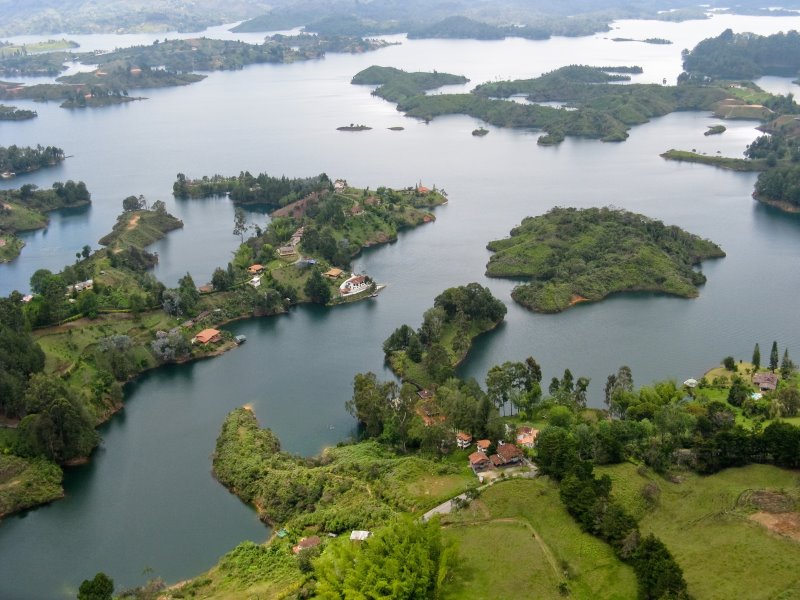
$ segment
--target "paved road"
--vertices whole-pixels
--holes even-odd
[[[440,514],[438,515],[448,514],[452,511],[453,507],[452,501],[456,498],[459,498],[465,501],[467,497],[465,493],[459,495],[454,498],[447,501],[437,506],[425,513],[422,517],[423,522],[427,521],[435,515]]]

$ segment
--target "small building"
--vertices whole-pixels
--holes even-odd
[[[418,397],[423,400],[428,400],[434,397],[434,392],[431,390],[427,389],[422,389],[417,392]]]
[[[689,388],[694,388],[698,385],[698,381],[694,378],[690,378],[683,382],[683,385]]]
[[[220,341],[221,337],[221,332],[212,328],[201,330],[193,339],[192,343],[196,342],[205,345],[209,343],[215,343]]]
[[[209,283],[210,284],[205,284],[198,287],[198,291],[201,293],[209,293],[213,291],[214,290],[213,285]]]
[[[347,184],[346,180],[340,179],[336,179],[338,180],[335,180],[333,185],[334,191],[339,192],[344,190],[347,188]]]
[[[528,427],[522,427],[517,430],[516,440],[519,445],[528,448],[533,448],[539,432],[539,430]]]
[[[484,440],[479,440],[476,444],[477,449],[479,452],[483,452],[485,454],[488,450],[491,444],[490,440],[486,439],[482,439]]]
[[[523,459],[523,452],[513,444],[509,443],[505,443],[498,446],[496,455],[500,457],[502,466],[507,466],[520,463]]]
[[[357,204],[350,208],[349,213],[352,217],[363,215],[364,213],[364,209],[361,205]]]
[[[297,554],[304,550],[318,546],[321,542],[321,539],[317,536],[310,536],[301,539],[298,544],[293,547],[292,550],[294,554]]]
[[[260,264],[254,264],[247,268],[248,273],[252,275],[256,275],[261,274],[264,270],[264,266]]]
[[[459,431],[456,436],[456,440],[458,448],[464,449],[468,448],[472,443],[472,436],[464,432]]]
[[[323,276],[333,279],[339,278],[343,274],[343,270],[338,268],[333,267],[324,273],[323,272]]]
[[[423,421],[426,427],[428,427],[437,423],[441,423],[445,421],[445,416],[441,414],[441,410],[433,400],[425,400],[417,407],[416,411]]]
[[[492,463],[485,453],[476,451],[468,456],[470,466],[475,473],[486,470],[492,468]]]
[[[352,541],[364,541],[370,537],[371,532],[366,530],[355,530],[351,532],[350,539]]]
[[[420,184],[421,185],[418,185],[416,189],[417,193],[422,194],[426,194],[430,193],[430,189]]]
[[[259,276],[254,276],[248,283],[255,288],[258,288],[261,284],[261,277]]]
[[[779,377],[774,373],[760,372],[753,375],[752,380],[753,384],[757,386],[760,391],[764,392],[769,391],[773,391],[776,389]]]
[[[29,294],[22,296],[22,302],[24,303],[28,303],[32,301],[33,297],[33,295]]]
[[[294,246],[289,245],[285,246],[279,247],[278,252],[281,257],[291,256],[296,254],[296,250]]]

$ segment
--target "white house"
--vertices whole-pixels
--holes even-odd
[[[359,293],[369,288],[371,282],[368,281],[366,276],[362,275],[355,276],[353,275],[338,287],[341,295],[345,296]]]

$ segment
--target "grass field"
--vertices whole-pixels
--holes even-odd
[[[61,486],[62,476],[61,469],[55,464],[41,458],[29,459],[13,456],[0,454],[0,517],[10,512],[44,503],[63,497],[63,490]]]
[[[691,593],[697,600],[740,598],[756,600],[778,598],[783,600],[800,597],[800,542],[778,534],[755,522],[750,516],[759,511],[759,503],[746,500],[756,491],[767,490],[785,501],[782,510],[796,510],[800,493],[800,473],[763,465],[752,465],[704,477],[688,473],[681,475],[682,483],[673,483],[651,473],[640,475],[634,465],[625,464],[597,469],[600,474],[608,473],[614,481],[614,495],[639,519],[643,533],[651,532],[660,537],[674,555],[682,568]],[[650,508],[640,494],[646,484],[655,484],[660,491],[655,507]]]
[[[485,597],[496,599],[548,598],[563,598],[558,584],[565,582],[571,598],[602,599],[628,599],[636,597],[636,582],[632,569],[619,561],[609,546],[582,531],[561,504],[557,487],[545,478],[532,480],[513,480],[492,486],[467,508],[443,519],[445,535],[459,545],[459,562],[462,566],[455,579],[446,590],[445,598],[457,598],[467,591],[483,592]]]

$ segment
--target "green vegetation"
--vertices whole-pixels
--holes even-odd
[[[686,72],[685,78],[696,78],[709,77],[717,79],[754,79],[763,75],[796,76],[800,70],[800,34],[796,31],[782,32],[768,36],[764,36],[747,33],[734,34],[731,29],[727,29],[717,37],[703,40],[690,52],[684,55],[683,67]]]
[[[580,209],[568,208],[554,208],[543,216],[525,218],[520,226],[512,230],[510,238],[490,242],[487,247],[495,253],[487,265],[487,275],[495,277],[530,277],[532,282],[515,287],[512,297],[524,306],[540,312],[559,312],[580,301],[598,301],[613,293],[627,291],[654,291],[686,297],[697,297],[697,287],[705,282],[705,276],[691,268],[704,259],[725,256],[724,252],[714,244],[673,226],[619,209],[603,208]]]
[[[355,75],[350,83],[357,85],[375,85],[380,86],[372,93],[388,101],[399,103],[409,98],[423,95],[426,91],[438,88],[445,85],[465,84],[469,81],[466,77],[445,73],[407,72],[391,67],[372,66]]]
[[[15,53],[9,52],[7,48],[0,47],[0,76],[56,76],[66,69],[65,62],[73,58],[73,54],[66,52],[29,53],[18,49]]]
[[[9,262],[19,256],[25,244],[22,240],[15,236],[11,235],[4,235],[0,233],[0,263]]]
[[[44,147],[40,145],[36,147],[21,147],[13,145],[8,147],[0,146],[0,173],[11,173],[20,174],[34,171],[45,166],[55,166],[65,159],[64,151],[60,148],[50,146]]]
[[[633,464],[623,464],[598,468],[599,472],[610,476],[613,482],[614,496],[630,512],[639,518],[642,531],[655,534],[668,545],[683,570],[690,591],[697,599],[728,598],[741,594],[743,582],[747,582],[747,596],[753,600],[792,596],[797,592],[795,564],[800,554],[797,543],[796,511],[799,495],[796,473],[766,465],[755,465],[729,469],[707,477],[686,473],[677,478],[662,478],[648,469],[637,469]]]
[[[393,372],[402,378],[422,386],[442,383],[454,374],[454,369],[466,356],[475,337],[497,327],[503,320],[507,310],[504,304],[493,296],[490,290],[476,283],[471,283],[464,286],[449,288],[435,298],[433,307],[425,312],[422,324],[416,333],[406,324],[395,330],[384,343],[383,347],[386,358]]]
[[[314,177],[300,178],[275,177],[264,173],[254,176],[247,172],[242,172],[237,176],[204,176],[198,179],[188,179],[183,173],[179,173],[173,187],[173,195],[178,198],[203,198],[215,196],[228,195],[235,204],[259,204],[275,209],[285,206],[316,192],[331,189],[331,181],[325,173]]]
[[[453,549],[443,543],[441,531],[437,521],[421,523],[406,517],[380,530],[361,544],[344,541],[332,544],[314,566],[317,579],[316,593],[320,598],[389,597],[398,600],[412,600],[422,598],[437,598],[454,565]]]
[[[717,125],[709,126],[707,130],[704,134],[706,136],[716,135],[724,133],[727,128],[723,125],[719,124]]]
[[[577,598],[625,599],[635,597],[636,583],[632,569],[620,561],[609,546],[581,530],[558,499],[558,486],[545,477],[532,480],[515,480],[488,488],[465,509],[443,517],[444,537],[456,543],[458,566],[452,581],[445,588],[444,598],[463,597],[466,592],[490,597],[555,599],[564,597],[564,591]],[[509,557],[516,557],[514,568],[509,565]],[[494,552],[493,548],[503,548],[503,552]]]
[[[114,253],[133,246],[141,249],[161,239],[170,231],[183,227],[183,222],[166,212],[163,202],[156,201],[152,209],[148,210],[143,207],[123,212],[119,217],[111,232],[99,240],[100,244],[106,246]]]
[[[400,456],[373,441],[327,449],[317,458],[305,459],[280,451],[280,442],[270,430],[259,428],[255,415],[247,408],[239,408],[227,415],[218,439],[213,459],[214,476],[244,502],[254,505],[262,519],[299,535],[305,530],[340,533],[356,529],[371,529],[379,526],[401,512],[421,512],[473,485],[474,479],[464,460],[458,465],[419,456]],[[449,485],[439,490],[439,496],[427,494],[414,485],[417,480],[429,474],[448,475]]]
[[[25,109],[18,109],[14,106],[7,106],[0,103],[0,121],[18,121],[32,119],[38,117],[37,112]]]
[[[151,45],[125,48],[102,54],[92,53],[73,54],[69,53],[29,54],[0,59],[0,75],[26,75],[42,73],[55,74],[63,70],[63,62],[71,59],[98,66],[94,71],[59,77],[56,83],[27,85],[0,81],[0,99],[30,99],[38,101],[61,100],[64,108],[98,107],[141,99],[128,96],[128,90],[186,85],[202,80],[206,76],[193,71],[231,70],[258,63],[283,63],[320,58],[328,52],[364,52],[387,46],[389,42],[340,36],[328,37],[307,35],[289,36],[276,35],[257,45],[237,41],[202,38],[156,41]]]
[[[0,453],[0,518],[14,512],[49,502],[63,497],[64,492],[61,486],[62,476],[61,469],[55,464],[43,458],[25,458]]]
[[[701,154],[694,152],[671,149],[661,155],[661,157],[670,160],[681,162],[687,162],[711,165],[730,170],[743,172],[762,171],[768,168],[766,161],[762,159],[752,160],[712,155]]]
[[[800,165],[795,164],[791,166],[783,166],[770,169],[761,174],[756,183],[754,196],[760,201],[777,206],[787,211],[794,212],[800,210]]]
[[[630,126],[646,122],[652,117],[664,115],[677,110],[709,110],[729,95],[723,88],[693,85],[667,86],[647,84],[614,85],[613,82],[629,80],[627,73],[637,72],[637,67],[618,68],[574,66],[562,68],[534,79],[487,83],[478,86],[470,94],[445,94],[425,95],[423,91],[437,84],[456,83],[445,78],[454,76],[441,73],[411,74],[390,68],[371,67],[353,77],[353,83],[382,84],[372,93],[398,104],[398,109],[409,116],[427,120],[446,114],[465,114],[500,127],[542,128],[547,133],[539,141],[546,144],[558,143],[568,135],[600,139],[604,141],[624,141]],[[576,110],[564,110],[534,103],[554,101],[570,104]],[[510,96],[524,93],[533,104],[526,105],[506,100]],[[414,84],[415,80],[430,78],[425,88]]]

